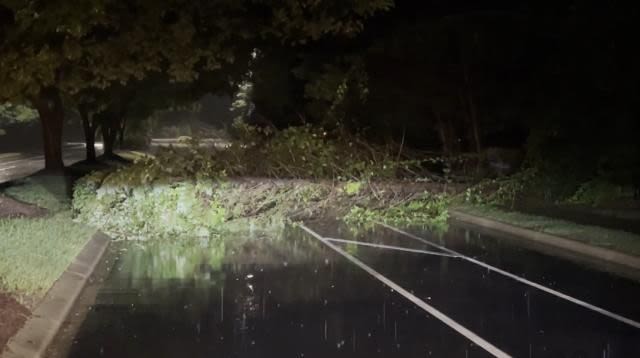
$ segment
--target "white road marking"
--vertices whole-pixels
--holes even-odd
[[[511,273],[483,262],[464,255],[460,253],[429,241],[425,239],[381,222],[377,223],[395,232],[424,243],[432,247],[437,248],[453,255],[457,255],[462,259],[480,266],[520,282],[555,296],[611,318],[623,323],[627,324],[636,328],[640,328],[640,322],[631,319],[612,312],[584,301],[529,280]]]
[[[332,238],[324,238],[328,241],[359,245],[377,248],[387,249],[401,251],[416,253],[438,256],[455,258],[459,256],[456,255],[432,251],[408,248],[396,246],[370,243],[367,242],[348,240]]]
[[[314,237],[380,281],[397,292],[401,295],[453,329],[464,336],[475,344],[481,347],[486,351],[496,357],[506,358],[507,357],[512,357],[476,334],[417,297],[386,277],[373,269],[356,258],[347,253],[314,231],[308,228],[304,224],[300,224],[301,228]]]

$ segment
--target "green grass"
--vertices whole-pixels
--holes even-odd
[[[454,208],[473,215],[490,218],[502,222],[525,228],[582,242],[592,245],[609,248],[618,251],[634,255],[640,255],[640,235],[635,234],[619,230],[614,230],[596,226],[583,225],[568,221],[504,210],[489,206],[479,206],[464,205]]]
[[[24,295],[37,299],[41,298],[76,256],[95,230],[72,221],[70,211],[63,211],[48,217],[33,219],[22,218],[18,219],[0,219],[0,290],[15,293],[18,298]]]
[[[70,201],[66,196],[66,190],[65,179],[62,177],[29,177],[21,180],[6,189],[4,194],[21,201],[39,206],[54,212],[65,210],[70,207]]]
[[[76,256],[95,231],[95,229],[73,222],[69,199],[65,195],[66,190],[65,179],[61,177],[36,176],[23,179],[4,190],[3,194],[24,202],[37,205],[50,211],[48,216],[37,218],[9,218],[0,219],[0,290],[12,294],[23,303],[27,304],[39,301]]]

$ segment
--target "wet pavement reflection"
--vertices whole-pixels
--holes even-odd
[[[278,234],[255,233],[212,240],[179,239],[149,242],[121,242],[113,244],[103,266],[102,278],[86,289],[78,302],[87,302],[85,313],[78,304],[64,330],[70,335],[69,343],[53,343],[58,348],[50,351],[52,357],[434,357],[485,357],[489,354],[311,236],[296,228],[287,228]],[[513,357],[640,357],[640,330],[457,257],[442,256],[443,251],[381,226],[368,230],[354,231],[334,221],[307,223],[324,237],[385,245],[379,248],[338,241],[332,243]],[[428,240],[634,320],[640,320],[640,284],[636,281],[556,256],[551,251],[528,248],[520,242],[479,233],[466,227],[454,225],[446,233],[438,235],[416,227],[407,230]],[[431,254],[393,250],[391,246],[436,252]]]
[[[486,269],[462,259],[413,253],[334,242],[338,246],[449,316],[513,356],[523,357],[640,357],[640,330]],[[431,241],[562,292],[637,320],[639,316],[640,283],[547,254],[517,246],[516,242],[479,234],[463,227],[452,226],[445,235],[437,235],[421,229],[407,230]],[[387,243],[416,249],[435,250],[425,244],[382,227],[355,233],[342,226],[312,224],[312,228],[324,236],[374,243]]]
[[[95,298],[67,349],[58,352],[59,356],[82,357],[428,357],[487,357],[487,353],[418,308],[298,229],[291,228],[278,235],[241,235],[223,240],[177,240],[147,243],[114,243],[109,259],[113,264],[95,293]]]

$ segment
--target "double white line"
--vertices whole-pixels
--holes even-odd
[[[407,248],[397,246],[378,244],[324,237],[302,224],[299,226],[305,231],[359,267],[421,308],[473,342],[495,357],[510,357],[509,355],[484,339],[428,304],[364,263],[331,242],[347,243],[386,249],[439,256],[458,258],[469,262],[547,293],[636,328],[640,328],[640,322],[628,318],[576,298],[498,268],[422,238],[389,225],[379,222],[378,224],[388,229],[442,251],[440,252]]]
[[[640,322],[638,322],[594,305],[563,293],[511,273],[483,262],[464,255],[456,251],[434,243],[425,239],[386,224],[378,222],[378,224],[385,227],[390,230],[421,242],[427,245],[438,249],[472,263],[517,281],[578,305],[613,319],[631,326],[640,329]]]
[[[314,237],[374,277],[403,296],[410,301],[470,340],[477,345],[481,347],[486,351],[496,357],[505,358],[511,356],[468,329],[435,308],[425,302],[375,270],[332,243],[331,241],[337,241],[340,239],[330,239],[322,237],[321,235],[310,229],[303,224],[299,224],[301,228]]]
[[[456,255],[440,252],[408,248],[396,246],[380,244],[370,243],[360,241],[346,240],[333,238],[329,238],[325,237],[324,239],[332,242],[336,242],[349,244],[353,244],[363,246],[378,248],[387,249],[406,252],[417,253],[436,256],[447,257],[460,257]]]

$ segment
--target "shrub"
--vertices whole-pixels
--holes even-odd
[[[524,193],[531,189],[536,187],[539,179],[538,173],[535,168],[529,168],[523,170],[508,177],[485,180],[472,187],[468,188],[464,193],[464,201],[469,204],[482,205],[486,204],[493,205],[513,207],[517,199]]]
[[[615,198],[620,196],[622,192],[622,188],[601,177],[598,177],[580,185],[577,190],[567,201],[571,203],[583,204],[595,206],[602,204],[605,200]]]
[[[360,191],[362,187],[362,182],[358,182],[350,181],[346,183],[345,183],[343,187],[343,192],[349,196],[353,196],[358,194]]]
[[[447,196],[440,194],[432,194],[425,191],[420,197],[382,209],[372,209],[359,206],[354,206],[345,217],[345,221],[350,224],[366,226],[373,222],[378,221],[396,225],[417,225],[426,226],[432,228],[441,228],[445,227],[448,219],[448,212],[449,200]]]
[[[224,168],[227,174],[234,176],[261,176],[281,178],[297,178],[350,180],[354,181],[376,179],[386,179],[404,176],[411,167],[419,165],[420,161],[415,159],[403,160],[398,159],[397,152],[390,147],[370,145],[359,139],[358,137],[336,132],[330,133],[322,129],[307,125],[288,128],[277,132],[271,127],[263,129],[236,123],[236,139],[228,149],[216,152],[215,161],[219,164],[216,168]]]
[[[412,222],[426,224],[446,221],[445,197],[425,195],[405,203],[399,203],[397,197],[383,203],[374,191],[363,190],[363,185],[374,179],[386,179],[404,176],[404,172],[421,163],[416,160],[400,160],[398,152],[389,147],[368,145],[355,136],[333,136],[321,129],[309,126],[291,127],[281,131],[265,130],[240,124],[236,124],[236,140],[226,149],[201,148],[193,139],[186,148],[162,148],[156,156],[146,156],[127,166],[110,173],[96,173],[79,181],[75,188],[73,206],[78,219],[97,226],[113,235],[130,237],[213,236],[231,221],[240,219],[270,224],[280,223],[290,217],[322,210],[331,199],[339,207],[339,200],[354,202],[361,201],[379,202],[385,205],[396,202],[399,206],[383,211],[375,210],[375,217],[394,223]],[[307,183],[301,184],[291,181],[284,185],[255,185],[259,189],[240,185],[226,186],[224,179],[229,176],[311,179],[329,179],[346,181],[337,191],[346,195],[333,195],[333,186]],[[351,217],[363,219],[369,214],[354,209]]]
[[[130,183],[116,182],[119,177],[113,178],[107,177],[101,186],[96,186],[95,176],[81,180],[74,189],[73,208],[78,220],[97,226],[115,236],[140,237],[150,238],[172,236],[188,236],[209,237],[218,233],[225,216],[225,210],[220,206],[213,190],[213,183],[208,181],[184,182],[177,183],[130,186]]]

